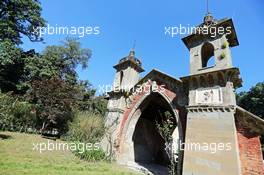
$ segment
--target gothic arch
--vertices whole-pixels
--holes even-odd
[[[176,107],[173,103],[172,101],[175,100],[168,97],[165,93],[159,92],[151,92],[153,93],[143,95],[136,103],[128,115],[127,120],[126,119],[123,129],[122,127],[120,131],[119,152],[119,161],[123,163],[126,161],[132,162],[136,162],[136,157],[137,159],[135,144],[136,144],[133,139],[134,134],[137,130],[137,126],[143,116],[144,112],[148,107],[150,102],[151,104],[152,102],[152,97],[155,96],[159,98],[164,101],[165,105],[170,109],[176,122],[176,126],[174,130],[173,134],[176,134],[179,140],[175,137],[174,143],[178,146],[180,145],[176,144],[180,141],[183,142],[183,132],[181,122],[180,120],[178,111]],[[183,154],[182,156],[182,152],[183,151],[177,150],[179,154],[178,161],[179,159],[178,168],[177,166],[178,171],[181,171],[182,162]]]

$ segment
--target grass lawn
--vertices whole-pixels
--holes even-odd
[[[96,163],[91,163],[81,160],[76,157],[69,151],[45,151],[41,153],[39,151],[33,150],[33,143],[40,143],[44,142],[47,143],[47,139],[42,138],[38,135],[23,134],[19,133],[7,132],[0,132],[0,175],[20,175],[24,174],[31,175],[100,175],[107,175],[111,174],[116,175],[120,175],[137,174],[123,167],[117,165],[113,163],[100,162]]]

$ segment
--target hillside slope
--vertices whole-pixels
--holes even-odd
[[[0,132],[0,175],[20,175],[24,174],[29,175],[89,175],[117,175],[136,174],[126,169],[115,164],[106,163],[102,162],[96,163],[89,163],[81,160],[76,157],[69,151],[45,151],[41,153],[35,149],[34,151],[33,143],[42,143],[47,142],[47,139],[43,139],[38,135],[23,134],[19,133],[7,132]]]

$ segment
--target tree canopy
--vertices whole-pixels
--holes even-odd
[[[237,97],[238,105],[258,116],[264,119],[264,107],[263,109],[264,103],[264,82],[261,82],[257,84],[253,87],[247,92],[242,92],[238,94],[238,99]]]
[[[38,33],[36,32],[35,32],[37,28],[45,26],[45,20],[41,17],[41,13],[42,9],[38,0],[1,0],[0,3],[0,41],[2,41],[8,39],[13,43],[17,45],[22,44],[22,40],[21,39],[23,35],[27,36],[31,41],[42,41],[42,38],[40,38]]]

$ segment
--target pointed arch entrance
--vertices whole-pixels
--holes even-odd
[[[174,158],[178,163],[177,168],[179,172],[181,168],[181,162],[182,154],[179,148],[180,141],[183,137],[181,123],[179,120],[178,110],[172,101],[175,100],[170,98],[165,93],[157,92],[153,92],[150,94],[146,94],[140,98],[132,109],[129,113],[123,129],[121,129],[121,135],[120,140],[118,162],[122,164],[131,165],[137,165],[141,166],[145,168],[151,172],[156,172],[156,169],[160,173],[166,173],[168,164],[169,164],[169,159],[166,153],[165,148],[166,147],[165,142],[158,131],[156,124],[161,122],[165,119],[163,115],[168,112],[172,118],[173,124],[173,142]]]

